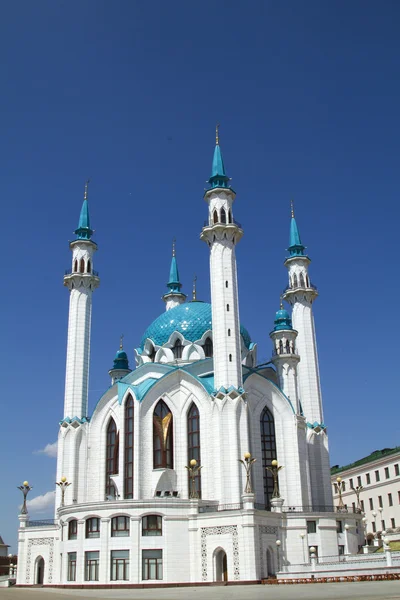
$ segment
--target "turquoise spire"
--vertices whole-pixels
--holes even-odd
[[[290,229],[289,248],[290,256],[300,256],[304,255],[305,246],[302,244],[299,232],[295,218],[294,211],[294,204],[292,199],[291,204],[291,222]]]
[[[77,234],[77,239],[82,240],[90,240],[91,236],[93,235],[93,231],[90,227],[90,222],[88,204],[88,188],[89,180],[85,182],[85,187],[83,204],[81,210],[78,227],[75,231],[76,236]]]
[[[169,279],[167,286],[170,290],[169,293],[179,293],[182,286],[180,282],[179,275],[178,267],[176,257],[176,249],[175,244],[177,243],[173,239],[172,256]]]
[[[228,188],[229,176],[228,178],[226,174],[220,146],[219,143],[219,125],[216,126],[216,144],[214,152],[212,167],[212,173],[210,178],[208,181],[212,188]]]
[[[113,363],[113,370],[130,370],[129,365],[128,358],[126,353],[123,349],[123,335],[121,335],[120,343],[120,347],[115,356]]]
[[[290,316],[288,312],[284,309],[282,299],[281,300],[280,305],[280,309],[276,313],[274,324],[274,331],[285,330],[292,330],[292,321]]]

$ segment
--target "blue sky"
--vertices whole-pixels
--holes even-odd
[[[108,372],[122,331],[130,358],[146,327],[165,309],[161,300],[169,270],[172,237],[176,237],[179,266],[185,292],[189,294],[194,273],[198,276],[198,297],[209,300],[208,249],[198,236],[207,212],[202,195],[211,168],[215,122],[221,123],[220,136],[225,164],[237,194],[235,217],[243,224],[245,235],[237,250],[241,320],[259,346],[259,360],[270,358],[269,334],[287,276],[283,262],[288,241],[291,197],[295,199],[297,222],[312,261],[310,274],[320,293],[315,312],[326,422],[330,431],[331,464],[346,464],[379,448],[399,445],[397,364],[399,321],[394,303],[400,292],[394,253],[398,231],[399,166],[399,3],[392,1],[269,1],[137,2],[132,0],[104,1],[19,0],[3,6],[0,26],[1,84],[0,190],[3,256],[1,306],[2,417],[0,427],[3,453],[0,533],[7,543],[15,544],[19,493],[15,486],[27,478],[34,487],[31,497],[44,495],[55,487],[55,460],[38,451],[55,441],[63,407],[68,293],[62,284],[63,270],[71,266],[68,243],[77,224],[85,179],[90,176],[90,212],[99,247],[94,268],[100,271],[101,287],[94,293],[90,402],[91,408],[109,384]],[[50,511],[33,511],[38,517],[52,516]]]

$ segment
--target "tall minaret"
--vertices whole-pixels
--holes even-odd
[[[232,207],[235,197],[235,193],[229,185],[229,179],[226,175],[219,142],[218,129],[217,125],[216,134],[216,143],[212,166],[212,173],[209,181],[211,188],[205,192],[205,198],[209,206],[209,215],[208,224],[204,227],[200,237],[210,246],[210,268],[214,365],[214,382],[216,390],[232,387],[237,388],[242,387],[242,375],[240,329],[237,274],[235,251],[235,247],[243,235],[243,231],[238,223],[233,220]]]
[[[312,497],[312,501],[315,506],[329,506],[333,504],[330,477],[330,468],[328,442],[324,423],[317,349],[312,305],[318,294],[316,287],[310,282],[308,268],[311,261],[308,256],[304,254],[305,247],[301,241],[292,203],[289,249],[289,256],[285,261],[289,276],[289,284],[283,296],[292,307],[292,316],[293,326],[298,333],[297,342],[297,352],[301,358],[298,367],[298,383],[301,408],[308,425],[308,433],[307,440]]]
[[[183,303],[186,299],[186,295],[181,292],[182,283],[180,283],[179,274],[176,256],[176,243],[173,239],[172,256],[169,279],[167,286],[169,289],[167,293],[163,295],[163,299],[166,305],[166,311],[167,311],[176,306]]]
[[[82,207],[78,227],[75,231],[77,238],[69,244],[72,251],[72,269],[65,274],[64,284],[70,291],[66,370],[64,413],[64,419],[77,417],[81,419],[88,415],[88,390],[92,296],[93,290],[99,286],[99,276],[93,269],[93,257],[98,245],[90,239],[94,231],[90,227],[88,204],[88,182],[86,182]]]
[[[305,416],[310,423],[323,423],[323,416],[319,370],[314,321],[312,305],[318,294],[315,286],[310,283],[308,268],[311,261],[308,256],[304,254],[305,247],[301,241],[294,213],[293,203],[292,201],[291,212],[290,241],[288,250],[289,256],[284,263],[288,270],[289,278],[289,284],[283,296],[292,307],[292,316],[293,326],[298,332],[297,345],[300,362],[298,368],[298,374],[301,404]]]

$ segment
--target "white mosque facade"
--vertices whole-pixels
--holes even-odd
[[[110,373],[112,384],[88,415],[88,391],[92,294],[100,282],[94,267],[96,244],[92,239],[86,190],[75,241],[71,242],[72,267],[63,280],[70,294],[64,412],[58,436],[57,482],[66,483],[64,496],[57,485],[55,520],[38,522],[20,514],[18,583],[75,586],[258,581],[284,571],[286,566],[308,563],[312,546],[319,556],[334,556],[359,550],[361,514],[346,512],[346,540],[338,526],[338,514],[332,499],[327,430],[324,423],[312,302],[319,295],[309,276],[310,258],[305,254],[293,212],[290,227],[290,244],[285,262],[289,282],[283,297],[291,309],[291,316],[281,305],[271,334],[272,362],[257,366],[257,347],[239,320],[239,296],[235,252],[244,230],[232,215],[235,193],[229,184],[217,139],[207,193],[208,221],[200,234],[210,253],[211,303],[188,301],[182,291],[174,250],[164,311],[147,329],[135,353],[136,368],[131,370],[123,347],[117,353]],[[279,462],[278,487],[274,485],[274,461]],[[244,462],[249,468],[251,481],[247,481]]]

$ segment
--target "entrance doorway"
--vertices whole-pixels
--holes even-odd
[[[35,583],[39,585],[43,584],[44,580],[44,569],[45,563],[43,557],[42,558],[41,556],[37,558],[36,563],[36,579]]]
[[[224,582],[228,581],[227,557],[226,553],[221,547],[215,551],[215,580],[218,581],[224,581]]]
[[[273,565],[273,557],[271,549],[268,548],[266,552],[267,573],[268,578],[269,577],[275,574],[274,568]]]

